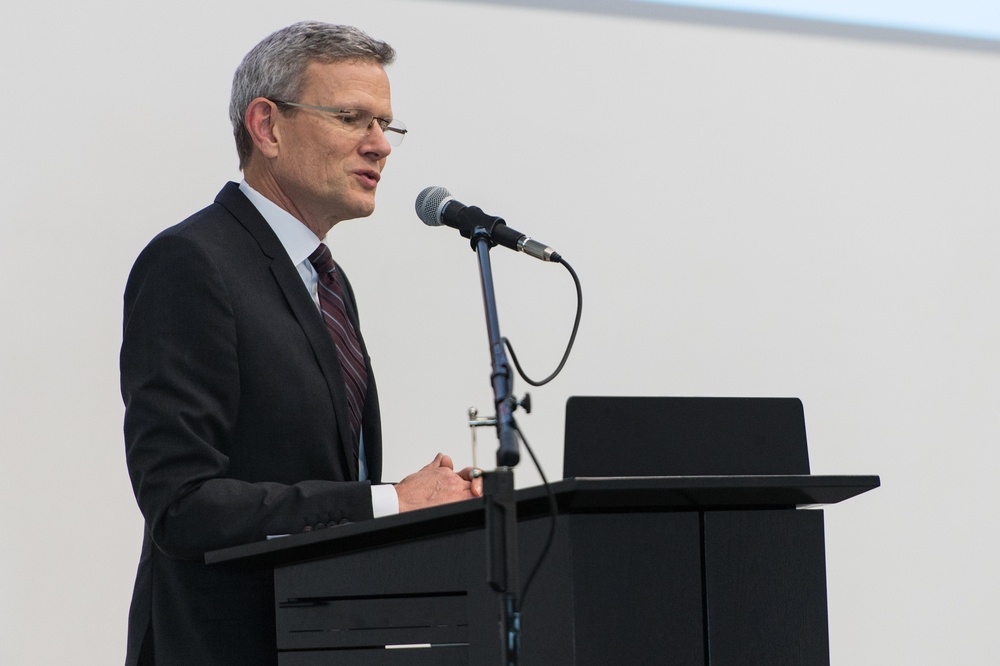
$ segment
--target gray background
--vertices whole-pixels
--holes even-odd
[[[798,396],[805,405],[813,472],[882,475],[883,488],[826,511],[832,656],[834,664],[985,664],[1000,650],[996,522],[1000,385],[998,229],[1000,154],[1000,59],[994,49],[841,32],[623,13],[601,14],[455,2],[368,0],[363,3],[100,2],[39,4],[0,9],[0,80],[5,102],[0,169],[0,286],[4,308],[0,357],[0,664],[115,664],[123,659],[126,615],[142,530],[124,465],[117,374],[121,296],[131,262],[153,234],[208,203],[226,180],[239,177],[226,114],[231,73],[247,49],[274,29],[305,17],[354,24],[395,45],[401,57],[391,71],[395,112],[413,131],[389,159],[375,216],[337,226],[329,240],[356,287],[382,395],[389,479],[398,478],[443,450],[470,464],[465,409],[490,411],[489,360],[474,253],[454,232],[420,225],[412,200],[425,185],[441,185],[557,248],[583,279],[586,303],[577,349],[561,378],[533,394],[536,412],[520,419],[551,479],[561,477],[563,405],[573,394]],[[532,374],[548,374],[562,351],[573,317],[573,286],[562,268],[499,250],[493,254],[503,328]],[[539,477],[525,464],[518,469],[519,486],[534,485]],[[484,432],[483,458],[491,458],[494,444]]]

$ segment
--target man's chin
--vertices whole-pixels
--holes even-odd
[[[369,216],[373,214],[376,207],[374,197],[370,198],[370,199],[359,201],[355,207],[355,217],[360,218]]]
[[[374,213],[375,209],[374,203],[373,205],[359,209],[353,217],[356,219],[364,218],[370,216]]]
[[[375,207],[375,203],[373,200],[365,201],[354,200],[345,205],[346,202],[342,202],[335,208],[339,210],[338,219],[343,221],[367,217],[373,214]]]

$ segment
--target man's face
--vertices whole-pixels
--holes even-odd
[[[273,116],[273,131],[279,140],[278,154],[271,164],[273,177],[296,215],[311,227],[329,227],[343,220],[367,216],[374,212],[376,187],[391,147],[376,122],[368,133],[351,132],[337,116],[310,109],[297,109],[293,112],[278,111]],[[365,110],[378,117],[392,118],[389,81],[382,67],[370,62],[341,61],[329,64],[311,63],[306,71],[304,88],[298,99],[288,101],[331,108]]]

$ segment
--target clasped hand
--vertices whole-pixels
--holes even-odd
[[[452,459],[447,455],[438,452],[433,461],[416,472],[406,477],[395,486],[398,498],[400,512],[413,510],[482,496],[482,478],[473,478],[473,467],[467,467],[456,473]]]

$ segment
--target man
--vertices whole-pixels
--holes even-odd
[[[272,34],[250,51],[234,75],[231,112],[244,182],[225,186],[213,204],[157,236],[138,257],[126,287],[121,370],[127,464],[146,529],[129,618],[127,665],[276,664],[271,570],[249,571],[203,564],[205,551],[478,496],[483,491],[468,469],[456,475],[449,457],[443,455],[396,485],[381,485],[381,444],[378,400],[370,360],[360,332],[352,287],[320,242],[337,222],[372,214],[377,185],[394,140],[401,139],[406,129],[393,119],[385,67],[395,59],[393,48],[351,27],[301,22]]]

